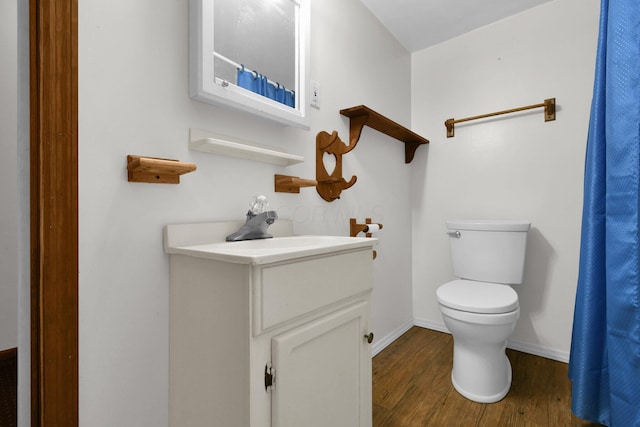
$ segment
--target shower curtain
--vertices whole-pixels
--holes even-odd
[[[640,199],[640,2],[633,0],[602,0],[596,70],[586,155],[580,263],[569,367],[569,376],[572,382],[572,410],[579,417],[610,426],[619,427],[640,426],[640,219],[638,214]]]

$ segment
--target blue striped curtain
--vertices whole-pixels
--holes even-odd
[[[249,71],[242,64],[242,67],[237,69],[237,84],[238,86],[286,105],[295,109],[295,93],[292,91],[287,89],[278,83],[274,84],[268,81],[267,77],[258,73]]]
[[[569,367],[569,375],[572,382],[572,410],[579,417],[610,426],[619,427],[640,426],[640,228],[638,213],[640,202],[640,2],[633,0],[602,0],[596,70],[585,165],[584,199],[579,273]]]

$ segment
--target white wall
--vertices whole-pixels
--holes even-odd
[[[168,389],[168,258],[162,247],[162,226],[172,223],[243,219],[251,196],[263,192],[282,218],[293,219],[296,233],[348,235],[349,216],[363,221],[367,215],[384,224],[374,272],[373,328],[379,340],[398,333],[412,323],[411,262],[410,167],[404,164],[404,145],[366,127],[357,148],[343,158],[345,176],[357,175],[359,181],[337,201],[328,204],[311,188],[303,189],[300,195],[273,193],[273,174],[280,173],[308,178],[315,178],[315,135],[320,131],[337,130],[344,141],[348,141],[348,120],[339,114],[339,109],[364,104],[408,126],[411,118],[411,57],[380,25],[359,0],[312,0],[311,77],[322,85],[322,109],[311,109],[311,131],[280,126],[243,113],[190,100],[187,91],[187,1],[117,0],[108,2],[89,0],[79,2],[79,92],[80,346],[80,424],[94,427],[119,425],[158,426],[167,425]],[[305,163],[286,168],[188,151],[188,128],[200,128],[282,148],[305,157]],[[182,177],[180,185],[127,183],[126,154],[173,158],[196,163],[198,170]]]
[[[561,360],[568,360],[578,266],[584,159],[594,70],[599,10],[597,0],[557,0],[414,54],[412,58],[412,128],[431,139],[430,149],[418,152],[412,170],[413,222],[413,280],[414,314],[418,324],[439,329],[444,327],[435,296],[436,287],[452,278],[445,219],[526,219],[532,222],[523,284],[514,287],[520,296],[521,313],[510,346]],[[557,121],[544,123],[541,109],[514,115],[456,125],[455,138],[446,139],[443,122],[450,117],[459,118],[537,103],[554,96],[558,104]]]
[[[17,3],[13,1],[1,1],[0,6],[0,74],[0,237],[0,351],[18,347],[18,291],[17,248],[18,239],[17,228],[18,219],[17,202],[17,66]]]

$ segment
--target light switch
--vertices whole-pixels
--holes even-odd
[[[320,84],[316,81],[311,80],[311,85],[312,90],[311,99],[311,106],[316,107],[314,108],[320,109],[320,103],[321,105],[320,96]]]

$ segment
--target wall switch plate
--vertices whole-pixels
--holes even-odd
[[[312,91],[311,96],[311,106],[316,107],[314,108],[320,109],[320,84],[316,81],[311,80],[311,87]]]

